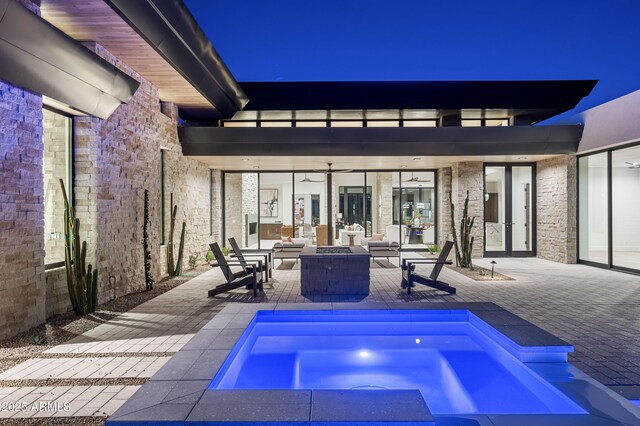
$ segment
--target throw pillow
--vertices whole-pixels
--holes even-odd
[[[384,234],[381,234],[373,233],[371,238],[370,241],[383,241],[384,237]]]
[[[285,243],[293,243],[293,241],[291,237],[282,237],[282,242]]]

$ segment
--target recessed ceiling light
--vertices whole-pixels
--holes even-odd
[[[521,156],[523,157],[519,157],[516,159],[521,160],[525,160],[528,158],[525,156]]]
[[[250,161],[250,159],[248,158],[242,158],[241,161],[246,162]]]
[[[253,169],[258,169],[261,167],[257,166],[253,166]]]
[[[402,170],[403,169],[406,169],[408,167],[405,165],[401,165]]]
[[[414,157],[413,160],[415,161],[419,161],[423,158],[419,157]]]

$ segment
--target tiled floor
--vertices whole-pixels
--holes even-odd
[[[579,265],[564,265],[537,259],[497,259],[496,271],[514,277],[515,281],[475,282],[446,268],[439,277],[458,288],[457,295],[449,295],[420,286],[409,297],[400,288],[400,270],[386,261],[375,264],[371,271],[371,294],[363,300],[334,297],[320,297],[312,301],[301,296],[299,289],[299,264],[278,261],[273,280],[266,284],[264,294],[254,300],[249,291],[238,290],[212,298],[206,297],[206,291],[224,280],[221,272],[216,268],[64,344],[51,349],[39,359],[29,360],[0,375],[0,403],[14,402],[69,402],[70,410],[55,410],[56,405],[42,405],[49,409],[7,410],[0,412],[0,417],[111,415],[138,386],[44,386],[43,378],[72,380],[111,378],[136,379],[148,377],[167,360],[166,355],[177,351],[210,319],[227,303],[274,302],[280,303],[345,302],[382,302],[388,304],[459,301],[492,301],[575,345],[576,351],[569,357],[574,364],[600,381],[631,399],[640,399],[640,277]],[[22,387],[1,386],[9,380],[25,380],[28,384]],[[490,258],[477,261],[480,266],[489,266]]]

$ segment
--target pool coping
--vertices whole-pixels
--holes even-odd
[[[350,303],[327,303],[275,303],[229,304],[209,322],[123,405],[104,423],[110,426],[155,424],[172,425],[312,425],[316,426],[333,424],[378,426],[387,425],[447,425],[466,424],[498,426],[516,424],[582,425],[605,424],[640,425],[640,408],[620,396],[570,364],[558,359],[554,362],[531,362],[548,348],[559,353],[573,348],[570,344],[491,302],[394,303],[374,302]],[[469,321],[480,327],[489,326],[498,331],[496,338],[506,339],[513,348],[525,349],[520,360],[585,409],[588,414],[572,415],[432,415],[418,390],[363,391],[299,390],[208,390],[209,384],[258,312],[282,310],[299,311],[397,311],[437,310],[448,313],[463,310],[469,311]]]

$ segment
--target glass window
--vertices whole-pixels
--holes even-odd
[[[399,197],[394,198],[398,204],[397,210],[399,217],[399,237],[403,248],[424,249],[426,245],[434,244],[436,240],[435,229],[436,224],[435,211],[435,172],[400,172],[400,186]]]
[[[612,206],[612,264],[616,266],[640,270],[640,145],[628,148],[616,150],[611,152]]]
[[[386,120],[384,121],[368,121],[367,123],[367,127],[399,127],[399,121],[392,121]]]
[[[290,121],[262,121],[261,123],[261,127],[291,127],[292,125]]]
[[[508,126],[509,124],[509,120],[507,119],[489,119],[485,120],[485,126],[489,127]]]
[[[363,127],[363,122],[361,121],[337,121],[333,120],[335,121],[331,121],[331,127]]]
[[[293,204],[289,203],[287,211],[290,218],[292,214],[295,227],[294,232],[296,237],[306,238],[308,244],[324,246],[328,245],[327,194],[327,181],[325,173],[311,173],[299,172],[294,175],[295,194],[293,198]]]
[[[326,121],[298,121],[295,123],[297,127],[326,127]]]
[[[293,237],[292,217],[291,213],[292,209],[292,193],[293,189],[291,173],[260,173],[259,205],[260,227],[260,249],[271,249],[276,242],[281,242],[283,237]]]
[[[482,120],[478,119],[476,120],[472,120],[466,119],[461,121],[461,126],[464,127],[481,127],[482,125]]]
[[[256,127],[256,122],[254,121],[226,121],[222,123],[223,127]]]
[[[579,218],[579,259],[604,264],[608,264],[608,211],[607,152],[579,158],[578,166],[579,170]]]
[[[72,166],[72,118],[43,108],[43,129],[44,151],[43,159],[44,187],[45,265],[64,262],[64,201],[58,180],[63,179],[68,197],[73,201],[73,187],[71,174]]]
[[[437,127],[437,121],[433,120],[404,120],[403,122],[403,126],[406,127]]]

